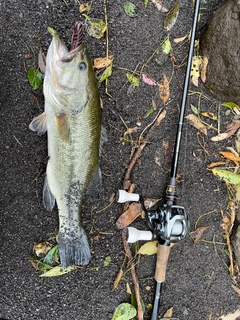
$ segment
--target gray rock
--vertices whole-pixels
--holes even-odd
[[[227,0],[224,4],[213,16],[207,25],[207,26],[200,39],[200,45],[201,55],[207,55],[209,62],[206,75],[207,79],[205,85],[207,89],[212,95],[220,100],[234,102],[240,105],[240,0]]]

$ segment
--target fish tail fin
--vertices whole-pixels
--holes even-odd
[[[76,235],[76,233],[72,236],[59,232],[58,237],[58,246],[60,257],[61,263],[63,267],[63,268],[67,268],[68,266],[75,265],[86,265],[90,263],[91,257],[90,249],[88,239],[86,234],[83,228],[81,227],[80,227],[77,233]]]

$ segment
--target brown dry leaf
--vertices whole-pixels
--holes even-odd
[[[240,309],[237,310],[233,313],[230,314],[230,313],[225,316],[225,315],[220,316],[217,320],[236,320],[240,315]]]
[[[223,157],[230,160],[234,162],[237,167],[239,164],[240,158],[236,156],[236,155],[229,151],[225,151],[227,152],[219,152]]]
[[[237,294],[240,295],[240,287],[237,286],[232,284],[232,287]]]
[[[207,128],[196,115],[192,114],[189,114],[189,115],[185,117],[185,118],[189,120],[192,125],[197,129],[206,135],[207,135]]]
[[[136,126],[137,127],[129,128],[128,127],[127,131],[125,131],[124,136],[129,135],[127,134],[131,134],[138,131],[139,129],[140,131],[140,128]]]
[[[86,12],[90,10],[91,7],[90,6],[88,3],[84,3],[86,4],[81,4],[79,8],[80,13]]]
[[[207,82],[206,81],[206,73],[208,62],[208,58],[205,56],[203,56],[201,68],[201,74],[200,76],[203,83]]]
[[[152,0],[152,3],[155,4],[155,5],[159,11],[164,12],[162,13],[168,12],[168,8],[167,10],[163,5],[161,0]]]
[[[169,86],[169,82],[165,74],[164,73],[163,79],[160,81],[159,86],[159,91],[160,99],[163,101],[164,105],[165,105],[169,98],[170,92]]]
[[[129,225],[139,216],[140,216],[142,212],[142,208],[140,203],[131,203],[128,208],[118,219],[116,223],[116,225],[117,229],[121,229],[125,228]]]
[[[190,232],[190,234],[194,241],[194,244],[197,244],[200,240],[204,231],[205,231],[211,226],[207,226],[205,227],[200,227],[198,228],[194,231]]]
[[[93,68],[98,69],[106,68],[112,64],[113,60],[113,55],[110,56],[102,58],[98,58],[94,59]]]
[[[219,134],[216,136],[211,138],[212,141],[220,141],[230,137],[231,136],[240,128],[240,120],[237,120],[235,121],[231,124],[229,125],[227,130],[226,131],[226,132]]]
[[[225,164],[225,162],[220,161],[218,162],[213,162],[207,165],[207,168],[210,169],[215,167],[220,166]]]
[[[114,279],[113,290],[115,290],[117,288],[119,283],[122,278],[124,273],[122,268],[120,268],[120,269],[117,276],[115,280]]]
[[[228,235],[229,233],[229,231],[231,227],[232,223],[231,224],[231,219],[227,216],[223,216],[223,223],[221,224],[221,228],[222,227],[225,234]]]
[[[172,318],[173,311],[173,307],[171,307],[171,308],[167,310],[163,317],[163,318],[160,319],[162,320],[168,320]]]
[[[34,245],[34,250],[35,254],[39,257],[43,257],[44,256],[50,251],[51,247],[51,245],[50,247],[47,243],[44,242]]]

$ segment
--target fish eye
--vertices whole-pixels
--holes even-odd
[[[79,64],[79,68],[81,71],[86,69],[87,68],[85,63],[84,62],[80,62]]]

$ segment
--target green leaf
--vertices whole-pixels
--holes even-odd
[[[124,10],[127,15],[131,17],[133,17],[137,16],[136,9],[135,3],[134,5],[133,3],[128,1],[129,2],[125,2],[124,5]]]
[[[179,12],[179,4],[178,0],[177,0],[174,5],[173,7],[168,13],[164,21],[164,28],[168,29],[166,30],[168,31],[173,27],[176,22]]]
[[[38,89],[42,84],[42,80],[43,78],[42,73],[38,70],[33,69],[35,68],[30,68],[28,71],[28,79],[34,90]]]
[[[112,63],[111,65],[107,67],[99,78],[99,82],[102,82],[109,78],[112,74]]]
[[[220,105],[222,106],[231,108],[235,108],[239,109],[240,108],[239,105],[238,105],[233,102],[225,102]]]
[[[213,174],[217,176],[222,180],[223,180],[228,183],[231,184],[237,185],[240,184],[240,175],[224,169],[213,168],[215,169],[212,169]]]
[[[149,2],[149,0],[144,0],[144,4],[146,8]]]
[[[141,246],[137,253],[138,254],[148,255],[152,255],[157,253],[157,249],[158,241],[150,241]]]
[[[131,294],[131,304],[136,310],[137,308],[137,304],[135,292],[133,291]],[[143,301],[141,297],[140,298],[141,306],[142,306],[143,314],[145,311],[145,306]]]
[[[112,318],[112,320],[129,320],[135,317],[137,313],[136,310],[131,304],[127,303],[122,303],[116,308],[114,314]]]
[[[194,114],[198,115],[199,114],[199,110],[193,105],[191,103],[191,110],[192,110]]]
[[[109,256],[107,256],[104,261],[104,266],[108,266],[109,265],[111,261],[111,257]]]
[[[58,266],[54,267],[50,270],[39,276],[42,277],[53,277],[63,275],[68,273],[76,269],[76,266],[72,265],[74,266],[70,266],[66,268],[61,267],[63,266]]]
[[[81,15],[83,16],[87,19],[89,27],[88,27],[87,31],[89,35],[98,39],[102,38],[103,37],[105,32],[107,29],[107,27],[104,21],[102,20],[94,19],[94,20],[90,18],[90,17],[84,14]]]
[[[169,39],[169,37],[167,37],[167,39],[163,42],[162,47],[162,49],[165,54],[169,54],[171,52],[172,48],[171,43]]]
[[[146,118],[151,115],[154,111],[153,105],[148,111],[144,117],[145,118]]]
[[[135,86],[136,87],[140,86],[139,85],[139,79],[131,74],[128,74],[127,72],[126,76],[129,82]]]
[[[48,264],[50,265],[54,265],[55,262],[56,264],[56,260],[58,252],[58,245],[55,245],[47,254],[44,259],[43,262]]]

